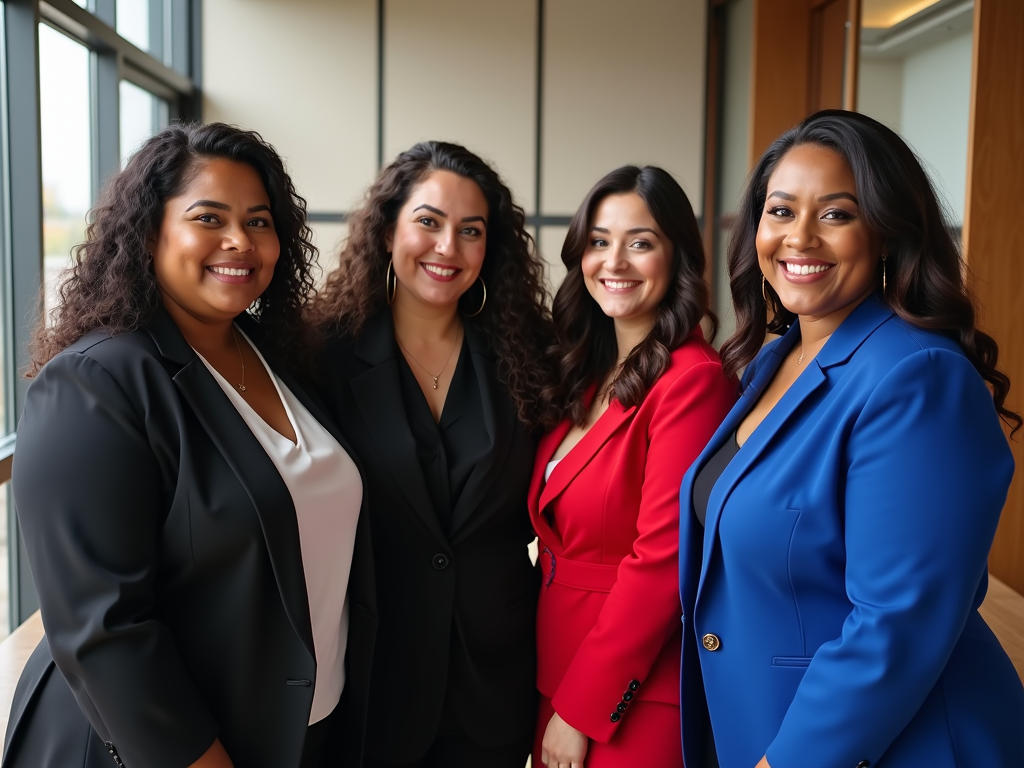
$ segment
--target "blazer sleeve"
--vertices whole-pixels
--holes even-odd
[[[615,581],[595,624],[579,648],[552,700],[553,707],[566,722],[599,742],[608,742],[629,712],[614,722],[610,716],[635,679],[641,686],[668,639],[680,625],[681,610],[677,584],[679,541],[679,488],[683,475],[712,435],[735,401],[735,385],[724,376],[720,363],[707,361],[692,366],[667,387],[650,420],[637,532],[632,554],[621,561]]]
[[[155,583],[158,569],[158,547],[163,519],[161,474],[147,436],[144,421],[120,386],[98,362],[84,354],[64,353],[49,361],[29,388],[13,468],[14,497],[38,593],[44,627],[56,665],[67,680],[86,717],[105,742],[112,742],[125,764],[180,768],[197,760],[215,740],[219,727],[180,659],[169,631],[156,617]]]
[[[846,589],[852,608],[839,637],[820,646],[811,660],[778,733],[766,753],[772,768],[855,764],[864,759],[874,765],[911,720],[937,682],[964,627],[986,573],[986,562],[1013,470],[1013,461],[993,406],[992,397],[968,359],[949,350],[926,349],[909,356],[881,379],[867,400],[847,440],[845,497],[838,500],[845,509]]]

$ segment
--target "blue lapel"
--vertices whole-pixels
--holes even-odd
[[[894,314],[877,296],[869,296],[844,320],[818,354],[751,435],[715,485],[709,500],[703,544],[702,566],[694,598],[698,597],[706,576],[724,506],[734,489],[753,464],[774,441],[807,401],[827,383],[829,369],[847,362],[854,353],[876,329]],[[687,475],[682,488],[683,498],[687,503],[688,514],[692,515],[692,480],[707,461],[731,435],[760,398],[786,356],[800,340],[799,324],[795,322],[783,337],[765,347],[756,360],[756,368],[741,397]]]

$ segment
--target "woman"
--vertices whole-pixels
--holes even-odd
[[[372,644],[372,605],[358,583],[346,591],[351,563],[366,570],[366,554],[354,548],[357,527],[364,529],[361,478],[349,454],[291,371],[302,371],[309,353],[301,311],[311,290],[315,254],[304,219],[305,210],[276,152],[256,134],[216,124],[170,127],[146,142],[108,186],[65,284],[51,324],[40,322],[33,341],[29,386],[13,472],[13,490],[47,633],[18,683],[4,766],[119,765],[176,768],[336,766],[342,688],[359,713],[366,693],[360,653]],[[344,665],[349,626],[350,677]]]
[[[568,272],[554,302],[559,374],[551,395],[559,407],[560,424],[542,439],[537,454],[529,498],[532,522],[538,534],[544,580],[538,612],[538,687],[542,696],[532,764],[564,768],[645,765],[667,768],[682,764],[678,727],[680,612],[674,581],[678,565],[678,486],[686,470],[735,401],[735,382],[723,374],[719,358],[701,333],[701,318],[717,323],[710,310],[701,237],[687,196],[670,175],[660,168],[625,166],[607,174],[590,192],[573,218],[561,255]]]
[[[526,549],[533,536],[524,510],[535,444],[530,434],[541,412],[539,387],[547,379],[543,351],[550,338],[540,262],[524,229],[524,216],[493,169],[462,146],[426,141],[399,155],[370,188],[365,204],[350,219],[349,238],[317,307],[317,320],[330,338],[325,354],[325,396],[366,468],[366,487],[373,530],[379,622],[368,711],[368,765],[522,768],[529,752],[535,708],[533,633],[538,582]]]
[[[895,133],[868,117],[839,110],[814,113],[771,145],[753,171],[730,247],[729,264],[739,329],[721,350],[725,367],[732,372],[749,363],[739,401],[681,485],[681,598],[689,624],[683,649],[683,739],[686,764],[700,767],[708,757],[708,715],[721,768],[786,768],[809,765],[889,768],[968,765],[1001,768],[1024,765],[1024,689],[999,643],[977,612],[986,590],[986,560],[1014,466],[998,417],[1018,429],[1022,419],[1004,406],[1009,380],[996,369],[997,344],[977,328],[959,249],[945,225],[933,189],[914,154]],[[760,350],[767,311],[770,331],[785,334]]]

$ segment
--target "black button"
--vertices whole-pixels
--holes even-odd
[[[620,721],[622,716],[619,712],[613,712],[610,716],[610,722],[616,723]]]
[[[855,768],[869,768],[870,764],[870,762],[866,760],[863,760],[859,762]]]
[[[616,708],[618,712],[622,713],[626,711],[627,707],[627,703],[619,703]]]
[[[437,570],[443,570],[448,567],[450,561],[447,555],[440,553],[433,556],[432,561],[433,567]]]
[[[640,686],[640,681],[633,679],[629,684],[629,690],[633,691],[637,691]]]
[[[632,692],[626,691],[622,696],[622,700],[625,702],[629,702],[633,699],[634,695]]]

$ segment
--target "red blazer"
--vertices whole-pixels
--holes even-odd
[[[538,536],[544,580],[538,610],[538,688],[564,720],[598,742],[607,742],[629,713],[629,703],[637,698],[679,705],[681,610],[678,591],[679,488],[683,476],[737,399],[737,385],[723,374],[718,355],[697,329],[671,356],[671,364],[638,407],[624,408],[615,400],[544,482],[544,469],[571,426],[567,420],[540,441],[529,496],[530,515]]]

